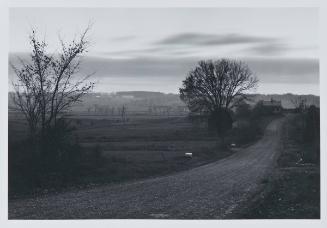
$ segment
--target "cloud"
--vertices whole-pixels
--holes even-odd
[[[98,77],[131,77],[136,79],[147,77],[178,78],[182,81],[189,71],[196,65],[200,58],[164,58],[154,57],[152,58],[142,58],[120,59],[92,58],[86,58],[84,62],[85,69],[92,69],[98,72],[97,73]],[[244,58],[239,60],[241,60],[248,64],[250,68],[258,77],[261,82],[270,83],[288,83],[292,84],[301,83],[319,83],[319,63],[318,59],[290,58]]]
[[[140,55],[154,53],[160,52],[165,50],[164,48],[160,47],[155,47],[151,48],[135,49],[124,50],[120,51],[101,52],[100,54],[116,56],[127,55]]]
[[[190,49],[171,47],[173,46],[167,46],[165,47],[161,46],[159,47],[154,47],[139,49],[132,49],[117,51],[113,51],[107,52],[109,51],[103,52],[101,52],[97,53],[101,56],[104,56],[116,58],[123,57],[127,57],[131,58],[136,57],[145,57],[162,56],[160,57],[168,56],[172,56],[174,57],[179,56],[183,56],[187,55],[194,54],[197,52],[195,51]]]
[[[284,83],[293,84],[302,83],[319,84],[319,59],[294,58],[266,58],[262,59],[258,58],[253,58],[251,59],[245,59],[245,61],[253,71],[257,74],[259,78],[262,82],[273,83]]]
[[[180,58],[172,59],[174,58],[144,57],[130,58],[126,59],[122,58],[118,59],[108,58],[88,57],[84,59],[82,68],[86,70],[95,70],[98,77],[131,77],[136,79],[144,77],[184,77],[186,72],[187,72],[197,63],[197,59],[187,58]]]
[[[122,59],[105,58],[85,56],[81,66],[81,72],[88,73],[95,72],[97,73],[93,76],[99,79],[104,78],[127,78],[132,81],[136,80],[153,80],[168,79],[173,79],[177,82],[181,82],[185,78],[187,74],[202,58],[190,57],[167,58],[159,57],[145,57]],[[293,58],[241,58],[242,61],[249,65],[250,69],[257,75],[261,83],[273,83],[296,84],[319,84],[319,59]],[[11,60],[15,59],[13,54],[8,57]],[[10,69],[11,75],[13,73]]]
[[[155,43],[161,45],[182,45],[205,46],[217,46],[221,45],[244,44],[263,43],[270,42],[274,42],[278,39],[268,37],[264,37],[244,35],[236,33],[225,34],[221,35],[215,34],[191,33],[183,33],[181,34],[173,35],[163,39]]]
[[[98,53],[101,55],[105,55],[108,57],[143,57],[148,56],[165,57],[175,57],[177,56],[182,57],[186,55],[193,55],[201,53],[212,52],[214,47],[220,48],[226,45],[230,46],[239,44],[250,45],[252,47],[245,49],[246,52],[252,54],[276,54],[283,51],[283,47],[278,43],[279,39],[268,37],[251,36],[234,33],[220,35],[216,34],[190,33],[182,33],[169,36],[163,39],[154,42],[146,48],[133,49]],[[241,53],[244,49],[240,49]]]
[[[289,50],[290,48],[285,44],[274,42],[270,42],[272,43],[266,43],[252,46],[246,49],[246,53],[252,54],[267,55],[276,55],[281,54]]]
[[[277,42],[269,42],[271,43],[255,44],[250,46],[250,47],[242,50],[246,54],[265,56],[274,56],[282,54],[288,52],[294,52],[306,50],[311,51],[316,51],[319,49],[315,46],[292,46],[285,43]]]

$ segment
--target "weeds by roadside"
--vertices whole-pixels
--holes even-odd
[[[287,121],[283,128],[282,149],[280,156],[277,162],[277,166],[272,176],[264,181],[265,189],[257,199],[251,202],[249,207],[244,209],[237,217],[247,219],[320,219],[320,171],[319,162],[316,149],[319,142],[319,138],[317,133],[316,138],[302,140],[308,133],[308,125],[312,123],[308,122],[308,113],[301,113],[287,117]],[[312,130],[317,131],[317,129],[312,128]]]

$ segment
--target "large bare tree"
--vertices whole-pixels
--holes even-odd
[[[55,126],[62,113],[66,111],[75,103],[79,101],[81,97],[92,89],[94,84],[87,80],[92,74],[81,77],[75,77],[79,71],[81,60],[81,55],[86,52],[89,44],[86,36],[90,28],[89,25],[80,36],[80,37],[67,44],[60,38],[61,50],[57,53],[51,53],[47,52],[47,43],[38,39],[35,31],[33,30],[29,38],[32,51],[29,60],[24,60],[20,58],[20,66],[12,64],[11,65],[17,77],[13,84],[15,92],[13,98],[16,107],[24,114],[29,126],[31,133],[35,135],[40,129],[42,134],[48,128]]]
[[[222,127],[221,123],[226,119],[226,114],[230,108],[236,105],[241,100],[246,98],[244,93],[256,87],[258,81],[256,77],[245,63],[227,59],[222,59],[215,61],[210,60],[206,61],[200,61],[196,67],[192,70],[191,70],[186,78],[183,82],[183,86],[179,90],[181,99],[186,103],[191,111],[196,112],[203,111],[209,113],[211,117],[217,120],[218,130]]]

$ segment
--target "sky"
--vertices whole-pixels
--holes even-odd
[[[91,22],[92,27],[88,36],[91,44],[86,55],[83,59],[82,72],[96,72],[92,79],[96,82],[95,91],[107,92],[139,90],[148,91],[158,91],[168,93],[176,93],[190,70],[195,67],[199,60],[208,59],[230,58],[243,61],[249,66],[259,79],[259,86],[255,92],[268,94],[273,93],[319,94],[318,17],[318,9],[313,8],[133,8],[10,8],[10,59],[15,55],[19,55],[30,51],[28,36],[33,28],[37,30],[39,37],[46,40],[49,44],[49,52],[55,52],[59,50],[58,36],[69,42],[75,37]]]

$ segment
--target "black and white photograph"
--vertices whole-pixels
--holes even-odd
[[[3,107],[8,116],[7,147],[7,220],[14,220],[150,220],[154,221],[183,220],[309,220],[318,222],[325,218],[322,197],[325,193],[322,187],[321,176],[322,169],[321,106],[320,96],[323,89],[320,72],[320,18],[319,7],[146,7],[38,7],[33,5],[29,7],[8,7],[8,30],[7,61],[2,68],[8,69],[5,84],[7,105]]]

